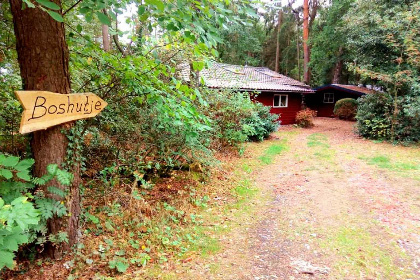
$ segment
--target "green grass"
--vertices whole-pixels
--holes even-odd
[[[252,168],[247,164],[243,164],[242,166],[242,170],[247,173],[248,173],[248,174],[252,172]]]
[[[307,137],[307,146],[311,148],[313,148],[314,152],[313,155],[317,158],[324,161],[330,161],[334,159],[335,157],[335,151],[331,149],[329,144],[328,143],[328,137],[325,135],[321,133],[313,133]]]
[[[327,136],[321,133],[314,133],[307,137],[308,140],[307,145],[309,147],[317,147],[328,148],[330,147],[328,143],[327,144],[328,139]]]
[[[367,164],[371,165],[375,165],[381,168],[399,171],[412,170],[418,170],[420,169],[420,165],[417,164],[417,165],[411,162],[393,162],[389,156],[381,155],[377,155],[379,156],[369,157],[359,157],[359,159],[365,160]]]
[[[240,182],[240,183],[234,190],[236,194],[240,197],[248,197],[257,191],[256,190],[256,189],[251,187],[251,183],[249,179],[245,179]]]
[[[287,150],[288,147],[286,141],[281,141],[281,143],[271,144],[273,145],[269,146],[262,156],[259,157],[259,159],[262,163],[267,164],[267,165],[272,163],[274,158],[278,155]]]
[[[359,276],[364,275],[363,279],[401,279],[410,276],[394,264],[393,259],[395,255],[398,259],[407,257],[396,244],[387,244],[386,247],[376,243],[377,241],[367,230],[357,227],[341,227],[336,231],[329,233],[325,240],[321,245],[329,250],[333,250],[340,256],[342,260],[335,263],[335,265],[342,277],[348,277],[350,272],[350,274]]]

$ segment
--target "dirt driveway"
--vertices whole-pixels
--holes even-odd
[[[420,279],[420,148],[395,146],[385,143],[377,143],[358,138],[353,132],[354,123],[337,120],[318,118],[313,129],[304,129],[284,126],[264,147],[268,152],[272,146],[283,143],[285,149],[266,164],[260,155],[259,164],[252,167],[248,173],[259,194],[245,203],[240,209],[257,208],[245,218],[230,218],[235,225],[230,232],[220,234],[221,251],[205,259],[188,265],[189,274],[183,274],[184,278],[205,279]],[[248,158],[253,158],[262,144],[252,144],[248,150]]]

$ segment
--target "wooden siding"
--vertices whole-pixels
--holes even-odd
[[[283,93],[267,92],[263,92],[256,97],[255,100],[267,106],[270,106],[271,108],[270,112],[274,114],[280,114],[280,120],[282,125],[290,124],[294,124],[295,122],[296,113],[301,109],[302,98],[300,93]],[[273,108],[273,100],[275,94],[288,95],[288,107],[282,108]]]
[[[345,98],[352,98],[356,99],[359,97],[352,94],[343,92],[333,91],[329,91],[326,93],[334,93],[334,103],[325,103],[323,102],[324,98],[324,92],[318,92],[314,94],[309,94],[305,96],[305,102],[308,107],[313,110],[317,111],[317,116],[322,117],[334,117],[334,113],[333,112],[335,104],[338,100]]]

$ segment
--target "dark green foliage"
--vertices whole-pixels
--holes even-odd
[[[389,94],[385,93],[378,93],[376,94],[372,94],[366,95],[358,99],[358,109],[356,117],[357,121],[357,125],[358,131],[361,136],[373,139],[389,139],[390,137],[391,120],[393,108],[392,107],[392,98]]]
[[[355,118],[357,111],[357,103],[356,99],[350,98],[345,98],[337,101],[334,108],[334,115],[338,116],[341,119],[349,120],[353,120]]]
[[[250,117],[246,118],[242,121],[243,125],[243,131],[247,136],[249,140],[256,141],[261,141],[269,137],[270,133],[271,133],[277,130],[279,126],[279,116],[275,114],[270,114],[270,107],[265,106],[260,103],[255,103],[255,111]]]
[[[346,14],[354,0],[343,0],[339,1],[333,1],[331,5],[322,10],[319,17],[315,20],[311,35],[311,62],[310,62],[312,77],[311,83],[318,86],[320,85],[332,83],[334,72],[341,61],[343,64],[341,71],[339,69],[338,77],[340,83],[347,83],[351,75],[345,68],[345,63],[352,60],[348,46],[348,38],[347,34],[343,28],[346,24],[342,17]]]
[[[386,93],[379,93],[367,95],[359,99],[358,111],[356,116],[357,122],[357,126],[359,134],[365,137],[373,139],[380,139],[389,140],[392,138],[391,131],[391,126],[393,117],[396,116],[395,124],[394,139],[401,142],[416,142],[420,141],[420,98],[417,96],[412,96],[398,97],[397,102],[397,114],[394,115],[394,100],[392,96]]]
[[[209,106],[206,113],[210,118],[214,128],[214,137],[218,140],[212,143],[218,148],[232,146],[239,148],[243,142],[250,140],[256,140],[260,141],[268,136],[272,132],[276,130],[278,125],[277,121],[278,115],[271,115],[268,108],[259,103],[252,102],[248,92],[228,91],[213,91],[208,92],[205,97],[208,99]]]
[[[218,50],[221,61],[232,64],[241,65],[262,66],[262,59],[263,43],[265,39],[265,29],[259,21],[254,19],[254,23],[246,26],[242,24],[236,24],[225,30],[222,29],[221,36],[223,43],[218,45],[217,50]]]
[[[302,60],[301,32],[301,28],[297,26],[295,15],[289,6],[281,8],[283,11],[282,22],[279,37],[278,34],[278,19],[279,7],[271,7],[271,9],[267,7],[269,11],[264,16],[266,38],[263,44],[263,60],[264,66],[266,66],[273,70],[275,69],[275,65],[277,45],[277,40],[279,40],[279,49],[280,53],[279,60],[279,73],[289,76],[300,81],[299,75],[303,73],[298,67],[298,60]],[[297,52],[297,45],[299,45],[300,51],[299,58]],[[303,67],[301,63],[299,67]]]

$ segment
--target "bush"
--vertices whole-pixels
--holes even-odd
[[[392,105],[392,98],[389,94],[385,93],[378,93],[366,95],[358,99],[358,110],[356,116],[358,133],[362,136],[367,138],[376,139],[389,139],[390,137],[391,119],[393,110]]]
[[[398,97],[397,102],[397,110],[396,118],[394,122],[394,135],[391,135],[392,122],[394,115],[394,99],[389,93],[377,93],[364,96],[358,100],[358,111],[356,115],[358,132],[361,136],[372,139],[378,139],[389,140],[393,138],[398,141],[403,142],[416,142],[420,141],[420,98],[417,96],[410,96]]]
[[[280,121],[278,121],[279,115],[273,114],[270,113],[270,107],[264,105],[260,103],[254,103],[254,113],[250,117],[246,118],[242,121],[243,125],[242,129],[244,133],[250,141],[261,141],[269,137],[270,134],[278,129]]]
[[[345,98],[337,101],[334,108],[334,115],[338,116],[341,119],[350,120],[354,120],[355,117],[357,112],[357,100],[352,98]]]
[[[260,141],[268,137],[270,133],[276,130],[278,126],[278,115],[274,115],[270,113],[270,108],[260,103],[251,101],[249,93],[232,91],[227,90],[223,91],[219,91],[209,90],[207,93],[203,94],[206,98],[209,105],[204,112],[211,120],[214,136],[213,146],[218,146],[217,149],[233,146],[239,149],[242,143],[255,140]]]
[[[296,114],[296,118],[295,119],[298,126],[305,128],[313,127],[314,126],[313,119],[316,115],[316,111],[311,110],[308,108],[305,109],[300,111]]]

